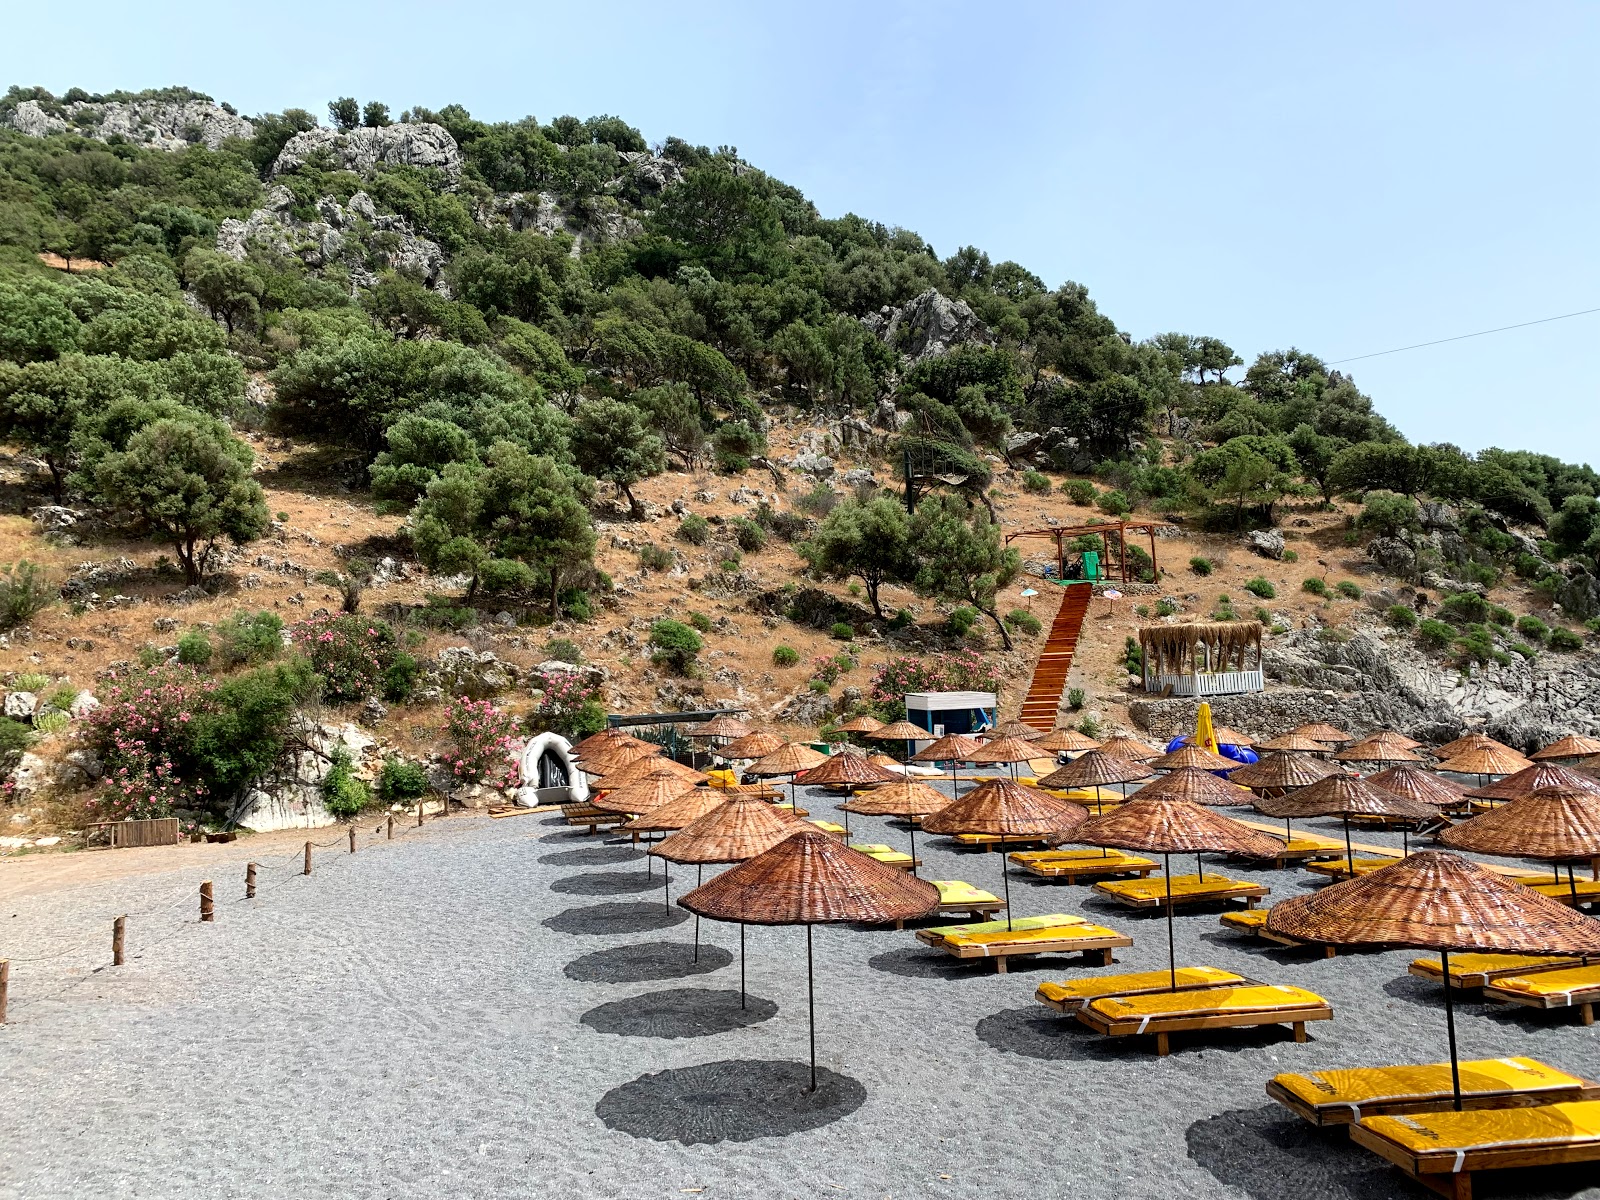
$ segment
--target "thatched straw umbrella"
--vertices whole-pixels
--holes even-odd
[[[1314,722],[1298,726],[1288,732],[1325,744],[1338,744],[1354,740],[1354,735],[1326,722]]]
[[[1391,744],[1404,749],[1413,750],[1421,748],[1424,744],[1419,741],[1392,730],[1380,730],[1366,736],[1361,740]]]
[[[1210,771],[1231,772],[1246,764],[1220,756],[1193,744],[1185,744],[1177,749],[1151,760],[1147,765],[1156,770],[1173,770],[1185,767],[1193,767]]]
[[[697,886],[703,883],[703,865],[740,862],[765,852],[787,837],[815,829],[808,822],[753,795],[742,794],[731,797],[724,803],[666,838],[648,852],[669,862],[697,865]],[[740,946],[741,1008],[746,1007],[744,929],[740,925]],[[695,919],[695,961],[699,950],[699,914]]]
[[[952,800],[927,784],[911,779],[897,777],[894,781],[875,788],[862,796],[854,797],[838,806],[842,811],[861,815],[897,816],[907,818],[910,839],[911,873],[916,875],[915,818],[939,811],[951,804]]]
[[[1590,775],[1565,767],[1549,763],[1539,763],[1523,769],[1494,782],[1465,792],[1466,798],[1493,801],[1514,800],[1543,788],[1562,787],[1600,793],[1600,782]]]
[[[1014,838],[1062,840],[1088,818],[1088,810],[1075,802],[1060,799],[1037,788],[1027,787],[1006,779],[996,779],[978,786],[961,799],[950,803],[922,820],[924,832],[943,834],[984,834],[999,837],[998,847],[1007,908],[1008,930],[1011,926],[1008,861],[1005,849],[1005,838]]]
[[[1123,735],[1116,735],[1102,741],[1098,748],[1103,752],[1132,762],[1148,762],[1161,756],[1163,752],[1137,739]]]
[[[643,780],[659,772],[666,772],[692,785],[703,785],[709,782],[709,776],[675,760],[658,755],[635,759],[602,776],[593,786],[598,790],[609,791]]]
[[[1395,743],[1374,738],[1361,740],[1333,753],[1331,757],[1336,761],[1343,762],[1391,764],[1404,763],[1421,763],[1422,757],[1411,750]]]
[[[1431,752],[1435,758],[1444,760],[1473,749],[1509,749],[1511,748],[1481,732],[1471,732],[1436,748]]]
[[[1229,745],[1250,748],[1256,745],[1256,740],[1248,735],[1228,727],[1217,726],[1214,730],[1214,737],[1219,745]]]
[[[968,761],[971,754],[984,744],[975,738],[960,734],[946,734],[910,757],[909,762],[933,764],[940,762],[952,763],[951,772],[954,794],[959,797],[959,775],[956,768],[960,763]]]
[[[1495,856],[1516,857],[1568,863],[1569,892],[1575,906],[1578,894],[1571,859],[1600,857],[1600,793],[1590,787],[1552,786],[1538,789],[1441,833],[1440,841],[1452,848]]]
[[[1466,800],[1466,790],[1462,785],[1416,766],[1403,763],[1367,777],[1368,782],[1385,790],[1443,810],[1462,807]]]
[[[827,922],[887,923],[922,916],[938,905],[939,889],[844,846],[819,831],[796,833],[762,854],[730,870],[679,899],[682,906],[699,915],[743,924],[806,925],[808,980],[808,1009],[811,1056],[811,1092],[816,1089],[815,1018],[812,925]]]
[[[1279,902],[1268,911],[1266,930],[1298,942],[1439,950],[1442,959],[1448,1036],[1455,1110],[1462,1108],[1452,991],[1448,985],[1451,951],[1588,956],[1600,955],[1600,923],[1554,900],[1508,880],[1455,855],[1438,851],[1423,851],[1373,873]]]
[[[1016,764],[1030,762],[1041,754],[1040,750],[1029,741],[1013,737],[998,737],[982,744],[968,756],[967,761],[975,765],[996,765],[1009,764],[1012,768],[1012,778],[1016,778]]]
[[[1166,910],[1172,990],[1176,991],[1176,966],[1170,854],[1213,852],[1234,853],[1256,858],[1269,857],[1277,851],[1277,842],[1199,804],[1176,799],[1147,799],[1140,795],[1113,812],[1089,818],[1073,834],[1073,840],[1084,844],[1128,850],[1154,851],[1162,853],[1167,884]]]
[[[1326,754],[1330,748],[1328,744],[1304,736],[1300,734],[1289,733],[1258,743],[1256,747],[1257,751]]]
[[[721,743],[744,737],[752,732],[752,727],[746,722],[727,713],[723,713],[694,728],[690,735],[693,739]]]
[[[806,786],[874,786],[893,782],[903,777],[874,763],[864,754],[856,750],[846,750],[835,754],[819,765],[805,771],[803,781]],[[848,809],[845,824],[846,834],[849,834]]]
[[[586,774],[597,777],[606,776],[639,759],[664,758],[662,748],[650,743],[630,740],[626,742],[618,741],[593,747],[577,760],[577,764]]]
[[[1349,870],[1355,872],[1349,821],[1351,814],[1389,816],[1422,820],[1437,817],[1435,807],[1384,790],[1355,775],[1341,773],[1331,776],[1284,796],[1258,799],[1254,806],[1265,815],[1285,818],[1339,815],[1343,820]]]
[[[1095,790],[1097,813],[1101,807],[1100,787],[1108,785],[1120,785],[1149,778],[1155,773],[1149,766],[1120,758],[1102,749],[1089,751],[1040,779],[1039,787],[1075,789],[1092,786]]]
[[[764,730],[756,730],[720,747],[717,752],[718,757],[729,761],[761,758],[786,744],[786,739],[775,733]]]
[[[592,800],[592,805],[605,811],[631,815],[647,813],[696,788],[696,784],[673,771],[657,768],[635,779],[622,781]],[[663,759],[662,764],[670,761]]]
[[[1480,787],[1491,776],[1503,776],[1512,774],[1533,764],[1529,760],[1511,748],[1495,743],[1459,751],[1438,764],[1436,770],[1478,776]]]
[[[1277,793],[1307,786],[1331,775],[1338,773],[1339,769],[1326,761],[1309,755],[1287,752],[1273,752],[1256,763],[1240,766],[1230,774],[1229,781],[1246,787],[1259,794]]]
[[[576,757],[581,759],[602,749],[609,749],[627,745],[653,747],[653,744],[629,734],[617,727],[610,727],[584,738],[572,746],[571,753]]]
[[[646,811],[623,825],[621,829],[626,832],[647,834],[656,833],[675,832],[728,802],[726,793],[711,788],[691,787],[679,795]],[[664,902],[670,910],[670,873],[664,868]],[[698,958],[698,931],[697,927],[695,957]]]
[[[1003,737],[1012,737],[1030,741],[1043,737],[1045,732],[1019,719],[1001,724],[991,731],[991,736],[996,738]]]
[[[1241,806],[1253,804],[1255,797],[1249,791],[1224,780],[1208,771],[1191,767],[1184,767],[1161,776],[1142,786],[1135,795],[1138,799],[1159,799],[1182,800],[1207,806]]]
[[[1600,754],[1600,739],[1577,735],[1568,735],[1540,749],[1530,756],[1533,761],[1538,762],[1555,760],[1578,759]]]
[[[865,735],[868,740],[888,742],[900,741],[905,743],[905,756],[908,760],[912,753],[912,742],[928,739],[933,735],[928,731],[903,719],[880,728]]]
[[[825,763],[828,757],[801,743],[788,742],[750,765],[746,773],[761,777],[774,778],[788,776],[791,794],[791,805],[796,804],[796,776],[799,772],[808,771]]]
[[[1057,728],[1031,741],[1036,748],[1054,753],[1088,751],[1100,748],[1101,744],[1095,740],[1075,730],[1063,728]]]
[[[867,713],[863,713],[832,727],[836,733],[847,735],[853,734],[862,735],[870,734],[884,727],[884,723]],[[846,744],[851,744],[846,736]]]

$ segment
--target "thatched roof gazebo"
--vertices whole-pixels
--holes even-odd
[[[1143,687],[1149,692],[1177,696],[1206,696],[1254,692],[1264,690],[1262,663],[1262,626],[1256,621],[1235,622],[1198,622],[1140,627],[1139,636],[1143,666]]]

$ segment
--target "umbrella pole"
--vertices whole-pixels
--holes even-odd
[[[740,968],[741,990],[741,1009],[746,1008],[746,969],[745,946],[745,925],[741,922],[739,926],[740,934]]]
[[[816,1089],[815,1019],[814,1012],[814,973],[812,943],[812,925],[807,922],[808,1006],[808,1014],[810,1049],[810,1085],[807,1092],[814,1093]]]
[[[1168,927],[1170,983],[1172,992],[1176,992],[1175,942],[1170,865],[1170,853],[1164,853],[1164,874],[1166,882],[1166,915]]]
[[[1574,909],[1577,909],[1578,893],[1576,887],[1574,869],[1573,865],[1569,863],[1568,870],[1569,891],[1572,900]]]
[[[1345,838],[1347,849],[1347,860],[1350,876],[1353,880],[1356,876],[1354,864],[1349,821],[1349,813],[1344,813],[1343,817]]]
[[[663,863],[663,875],[664,905],[668,912],[671,912],[670,889],[670,876],[667,870],[666,862]]]
[[[700,944],[700,918],[698,912],[695,916],[694,933],[694,943],[693,962],[698,963]],[[703,864],[697,864],[697,887],[703,883]]]
[[[913,877],[917,877],[917,864],[915,848],[915,839],[916,825],[914,819],[908,816],[910,842],[911,864],[911,873]]]
[[[1009,890],[1009,874],[1003,833],[1000,834],[999,848],[1003,888],[1006,904],[1008,933],[1013,930],[1013,922],[1011,900]]]
[[[1204,882],[1203,863],[1203,855],[1197,851],[1196,855],[1198,879],[1202,883]]]
[[[1462,1111],[1462,1098],[1459,1074],[1459,1066],[1452,994],[1449,971],[1449,950],[1441,950],[1441,956],[1445,989],[1445,999],[1448,1045],[1450,1055],[1453,1092],[1453,1106],[1455,1111]]]

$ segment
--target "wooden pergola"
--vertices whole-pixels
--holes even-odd
[[[1119,521],[1018,531],[1006,534],[1005,541],[1008,546],[1014,539],[1037,538],[1053,540],[1055,544],[1058,579],[1065,579],[1065,540],[1087,535],[1099,535],[1106,546],[1107,558],[1111,558],[1112,536],[1114,533],[1116,550],[1114,569],[1119,572],[1121,582],[1128,583],[1130,579],[1128,572],[1127,538],[1129,533],[1147,535],[1149,542],[1152,571],[1159,579],[1159,565],[1157,559],[1155,529],[1168,526],[1166,522],[1136,522]]]

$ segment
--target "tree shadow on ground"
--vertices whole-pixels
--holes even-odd
[[[543,921],[544,926],[557,932],[590,935],[634,934],[668,928],[690,920],[690,914],[682,908],[649,902],[615,902],[584,907],[570,908]]]
[[[776,1014],[777,1004],[761,997],[746,996],[742,1005],[739,991],[690,988],[679,988],[654,992],[606,1003],[591,1009],[580,1017],[580,1022],[599,1032],[621,1036],[673,1039],[721,1034],[760,1023]]]
[[[599,896],[641,892],[651,890],[663,890],[664,881],[661,873],[647,874],[642,870],[623,872],[601,872],[566,876],[549,884],[552,891],[563,894]]]
[[[1433,1194],[1409,1181],[1385,1162],[1351,1142],[1342,1127],[1317,1128],[1272,1103],[1252,1109],[1234,1110],[1194,1122],[1185,1131],[1189,1157],[1223,1184],[1239,1189],[1253,1200],[1387,1200]]]
[[[591,866],[612,865],[638,861],[644,857],[642,853],[625,846],[597,846],[588,848],[555,852],[541,856],[538,861],[543,864],[569,866]]]
[[[607,1127],[637,1137],[693,1145],[786,1136],[822,1127],[855,1112],[866,1099],[866,1088],[855,1079],[818,1067],[816,1092],[808,1092],[810,1077],[807,1063],[785,1061],[727,1060],[644,1075],[607,1092],[596,1105],[595,1113]]]
[[[583,982],[630,984],[710,973],[733,963],[733,954],[722,947],[701,943],[697,962],[692,944],[672,942],[653,942],[618,947],[597,951],[574,960],[565,966],[564,973],[568,978]]]
[[[1002,1010],[980,1020],[974,1030],[979,1040],[999,1051],[1045,1060],[1137,1061],[1154,1057],[1154,1036],[1124,1036],[1113,1038],[1094,1032],[1075,1018],[1038,1005],[1028,1007]],[[1267,1026],[1183,1032],[1171,1035],[1173,1054],[1197,1051],[1232,1053],[1267,1048],[1294,1039],[1288,1026]]]

